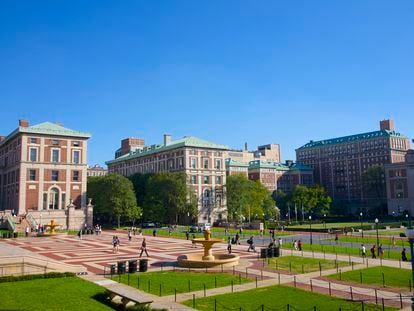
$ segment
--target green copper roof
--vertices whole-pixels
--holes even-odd
[[[64,136],[84,138],[90,138],[92,134],[77,131],[66,128],[58,124],[49,122],[45,122],[33,126],[25,127],[20,126],[10,134],[6,138],[1,144],[5,143],[5,142],[19,133],[38,134],[56,136]]]
[[[297,150],[301,149],[319,147],[338,144],[364,140],[371,139],[379,137],[393,137],[408,138],[400,133],[394,131],[384,130],[376,131],[347,136],[336,138],[324,140],[316,141],[311,141],[297,149]]]
[[[299,163],[294,163],[290,166],[282,163],[276,162],[266,162],[258,160],[254,160],[249,162],[249,169],[265,168],[276,169],[274,170],[285,171],[293,170],[308,171],[312,171],[314,170],[310,167]]]
[[[225,160],[225,164],[226,166],[243,167],[249,167],[249,164],[234,160],[230,158],[228,158]]]
[[[186,137],[179,139],[173,141],[166,145],[158,145],[160,144],[155,145],[147,146],[142,149],[129,154],[124,155],[113,160],[107,161],[106,164],[111,164],[127,160],[161,152],[182,147],[189,147],[210,149],[229,150],[228,146],[217,144],[192,136],[186,136]]]

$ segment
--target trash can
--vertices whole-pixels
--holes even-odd
[[[146,272],[148,268],[148,259],[141,259],[139,262],[139,272]]]
[[[273,256],[273,248],[271,247],[272,248],[267,248],[267,256],[268,258],[272,258]]]
[[[269,249],[265,248],[261,248],[260,257],[261,258],[266,258],[267,256],[267,250]]]
[[[112,275],[116,274],[116,265],[112,264],[114,265],[110,265],[110,271],[111,275]]]
[[[117,263],[118,269],[118,274],[122,274],[126,272],[126,261],[120,261]]]
[[[18,237],[18,232],[13,232],[13,237],[16,238]]]
[[[273,250],[273,256],[276,257],[280,257],[280,247],[274,247]]]
[[[129,273],[133,273],[137,272],[137,260],[129,260],[128,263],[128,271]]]

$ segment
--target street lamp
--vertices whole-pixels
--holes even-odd
[[[414,251],[413,247],[414,241],[414,229],[408,228],[406,231],[406,235],[408,239],[410,246],[411,261],[412,269],[412,275],[413,285],[414,283],[414,263],[413,259],[414,255]],[[411,308],[411,310],[414,310],[414,295],[411,299],[412,303]]]
[[[326,214],[324,214],[324,228],[326,231]]]
[[[310,242],[311,246],[313,241],[312,240],[312,232],[311,223],[312,217],[310,214],[309,218],[310,232]]]
[[[379,242],[378,227],[378,223],[379,221],[377,217],[375,220],[376,227],[376,231],[377,245],[377,251],[379,257]]]
[[[363,214],[364,213],[360,212],[360,216],[361,226],[361,237],[363,238],[364,237],[363,234],[363,220],[362,216],[363,218]]]

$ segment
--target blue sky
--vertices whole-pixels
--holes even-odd
[[[283,160],[295,158],[295,149],[309,141],[375,130],[380,119],[393,118],[399,131],[410,137],[414,137],[412,122],[414,109],[414,1],[359,1],[306,1],[213,1],[169,1],[165,0],[129,1],[14,1],[2,0],[0,6],[0,134],[7,134],[15,129],[20,118],[28,118],[31,124],[47,121],[62,122],[67,127],[91,133],[88,162],[101,164],[110,159],[124,137],[143,137],[148,144],[161,143],[163,133],[170,133],[176,138],[192,135],[241,149],[246,141],[250,149],[265,143],[281,143]]]

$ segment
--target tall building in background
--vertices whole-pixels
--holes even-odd
[[[137,173],[180,172],[185,172],[188,178],[187,182],[194,190],[198,199],[199,216],[197,220],[201,223],[220,221],[226,217],[226,206],[224,188],[226,182],[225,155],[229,147],[222,145],[213,143],[205,140],[190,136],[175,140],[170,135],[165,134],[163,144],[140,147],[133,151],[106,162],[109,173],[118,173],[122,175],[127,176]],[[125,138],[122,142],[127,141],[132,141]]]
[[[91,177],[104,176],[108,174],[108,170],[104,168],[97,164],[90,166],[87,168],[87,177]]]
[[[356,203],[367,202],[372,199],[377,199],[365,190],[362,183],[362,175],[366,172],[368,168],[374,165],[382,165],[403,162],[408,149],[410,148],[410,142],[408,138],[401,134],[395,131],[393,120],[384,120],[380,122],[380,130],[347,136],[316,141],[311,141],[296,150],[296,157],[297,161],[313,168],[314,176],[314,182],[323,186],[331,197],[335,200],[339,200]],[[384,191],[383,198],[385,201],[386,194]]]
[[[64,228],[76,229],[92,219],[87,220],[86,208],[87,204],[86,192],[87,180],[87,141],[90,137],[90,134],[69,129],[59,124],[47,122],[30,126],[28,120],[19,120],[19,127],[7,136],[0,136],[0,210],[13,212],[13,214],[31,216],[25,218],[45,223],[53,219]]]

